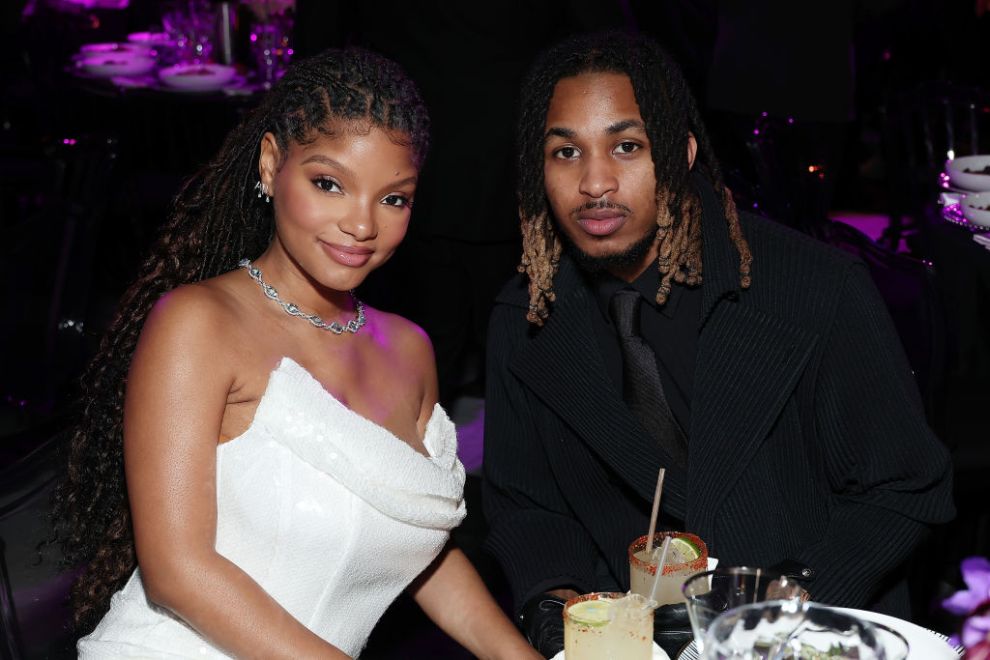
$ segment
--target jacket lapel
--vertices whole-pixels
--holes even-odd
[[[622,478],[647,502],[652,501],[658,470],[665,458],[657,444],[640,425],[622,400],[621,395],[608,377],[602,356],[590,320],[591,314],[598,313],[593,298],[583,285],[574,265],[565,258],[555,281],[558,297],[548,321],[526,348],[514,357],[510,369],[550,408],[618,475]],[[665,488],[665,498],[673,511],[685,511],[683,477],[668,472]]]
[[[688,486],[691,497],[688,504],[687,521],[692,530],[704,538],[712,538],[714,520],[722,500],[732,488],[768,435],[800,377],[817,341],[817,337],[741,302],[724,301],[712,312],[699,341],[692,408]]]
[[[739,287],[738,254],[731,242],[721,207],[710,184],[698,179],[697,186],[703,205],[703,254],[705,270],[702,330],[699,339],[692,404],[688,485],[690,496],[686,524],[703,538],[711,538],[719,506],[766,438],[795,387],[818,339],[816,335],[758,308]],[[759,255],[754,255],[754,263],[759,267]],[[753,286],[760,286],[756,272]]]

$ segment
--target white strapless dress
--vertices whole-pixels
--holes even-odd
[[[271,375],[250,427],[239,437],[217,447],[217,551],[243,569],[301,623],[351,656],[358,656],[377,621],[397,595],[434,560],[466,513],[462,495],[466,472],[457,457],[455,427],[439,405],[435,406],[424,437],[428,458],[380,426],[342,405],[298,363],[285,357]],[[148,601],[137,569],[123,589],[112,597],[110,609],[92,634],[78,641],[79,658],[217,658],[228,657],[171,614]],[[238,616],[236,605],[229,616]]]

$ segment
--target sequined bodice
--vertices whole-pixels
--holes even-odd
[[[456,433],[453,425],[440,406],[435,406],[423,440],[429,456],[422,455],[382,427],[347,408],[328,393],[303,367],[285,357],[273,372],[250,427],[241,436],[217,447],[217,551],[246,571],[296,619],[350,655],[358,655],[376,621],[399,592],[436,557],[465,512],[462,496],[465,474],[456,454]],[[80,657],[105,657],[115,644],[135,645],[143,657],[225,657],[188,628],[147,603],[138,571],[113,601],[112,608],[93,634],[79,642]]]

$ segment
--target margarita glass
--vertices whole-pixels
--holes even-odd
[[[652,551],[647,551],[647,536],[645,535],[635,540],[628,548],[630,567],[630,590],[648,599],[652,598],[660,606],[681,603],[685,601],[681,590],[683,583],[691,576],[708,568],[708,550],[706,544],[696,535],[684,532],[664,531],[654,534]],[[657,574],[657,566],[662,550],[663,543],[669,536],[671,540],[670,545],[661,576],[657,584],[656,593],[652,593]]]
[[[564,626],[564,654],[567,660],[651,660],[653,656],[653,611],[656,604],[637,594],[598,592],[575,597],[566,603],[563,610]]]

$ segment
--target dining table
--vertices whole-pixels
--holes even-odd
[[[900,660],[956,660],[962,657],[964,652],[961,646],[951,644],[949,638],[945,635],[910,622],[886,615],[854,609],[835,608],[839,611],[894,630],[908,642],[908,656]],[[702,660],[697,646],[693,640],[671,660]]]

